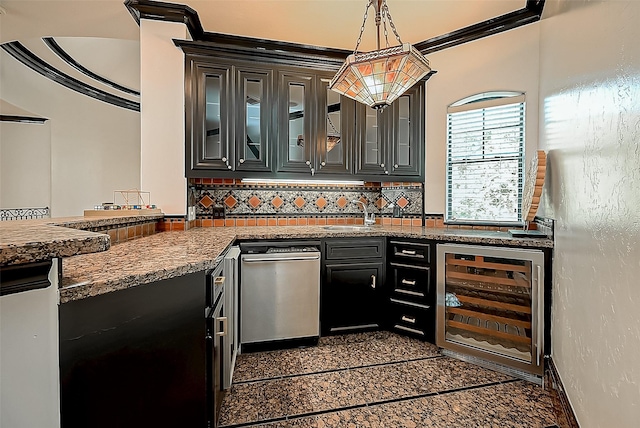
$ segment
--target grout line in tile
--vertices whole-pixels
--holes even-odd
[[[443,358],[443,355],[438,355],[434,356],[413,358],[411,359],[365,365],[342,368],[323,370],[319,371],[285,375],[266,378],[251,379],[244,381],[233,382],[236,385],[250,384],[269,381],[283,379],[294,378],[329,373],[346,371],[356,369],[384,366],[388,366],[396,364],[401,364],[411,362],[436,359]]]
[[[437,392],[438,395],[444,395],[459,392],[470,390],[480,389],[499,385],[503,384],[514,383],[523,380],[521,379],[514,378],[504,381],[498,381],[480,385],[475,385],[457,388]]]
[[[312,416],[316,416],[350,410],[373,407],[388,404],[413,400],[423,398],[450,394],[472,390],[478,390],[498,385],[519,382],[524,380],[515,378],[510,380],[494,382],[449,390],[432,392],[393,399],[379,401],[375,402],[316,411],[307,413],[297,414],[293,417],[289,415],[282,417],[265,420],[246,422],[238,424],[221,426],[220,428],[239,428],[246,427],[258,424],[264,424],[284,421],[285,420],[294,420]]]

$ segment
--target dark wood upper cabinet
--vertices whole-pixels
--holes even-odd
[[[186,97],[192,101],[185,104],[186,124],[186,165],[187,171],[230,171],[233,167],[229,160],[233,155],[233,127],[230,122],[233,114],[231,91],[231,66],[215,65],[191,59],[187,61],[187,78],[185,84]]]
[[[318,116],[318,128],[316,134],[316,174],[322,175],[327,174],[339,174],[344,175],[353,173],[353,145],[355,129],[355,101],[341,95],[329,89],[329,83],[334,74],[320,76],[317,82],[317,105],[319,109]]]
[[[400,97],[384,110],[377,111],[360,103],[357,108],[356,157],[356,174],[382,176],[407,177],[413,179],[424,177],[424,102],[424,83],[420,83]]]
[[[337,68],[336,58],[321,61],[317,58],[298,57],[286,59],[250,52],[231,50],[193,42],[179,42],[185,53],[185,92],[186,174],[187,178],[206,177],[242,178],[247,177],[274,178],[304,178],[358,179],[368,181],[384,181],[387,176],[399,181],[421,181],[424,177],[424,82],[417,85],[380,113],[330,90],[329,83]]]
[[[235,146],[236,150],[235,169],[239,171],[265,171],[270,172],[272,168],[271,150],[273,145],[274,133],[272,107],[274,101],[273,92],[273,69],[259,69],[234,67],[236,71],[235,110]]]
[[[311,73],[288,71],[279,71],[278,86],[278,138],[277,142],[278,152],[278,172],[291,172],[311,174],[315,172],[314,145],[313,138],[316,125],[315,110],[317,106],[315,105],[316,91],[315,84],[316,76]]]

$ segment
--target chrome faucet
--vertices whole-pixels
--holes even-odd
[[[352,200],[352,203],[361,204],[363,208],[364,214],[364,225],[367,226],[374,225],[375,223],[375,215],[374,213],[368,214],[366,204],[359,200]]]

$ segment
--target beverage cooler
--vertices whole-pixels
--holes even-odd
[[[437,248],[437,345],[442,348],[444,354],[472,361],[507,372],[540,383],[544,368],[544,253],[539,250],[502,248],[454,244],[439,244]]]

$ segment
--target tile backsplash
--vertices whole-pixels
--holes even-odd
[[[203,226],[268,225],[270,221],[276,224],[357,224],[362,217],[362,205],[351,202],[357,200],[365,204],[369,213],[374,213],[381,221],[392,218],[397,205],[396,215],[416,226],[422,225],[423,211],[423,183],[391,182],[368,182],[363,185],[318,184],[260,183],[247,184],[234,179],[191,179],[188,188],[189,206],[196,206],[196,221],[200,221]]]

